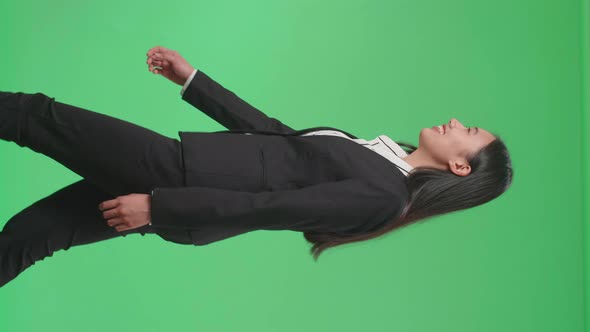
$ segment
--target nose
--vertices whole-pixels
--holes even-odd
[[[451,118],[449,122],[449,124],[452,128],[454,127],[465,128],[461,122],[460,122],[455,118]]]

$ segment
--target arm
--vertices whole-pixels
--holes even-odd
[[[221,124],[228,129],[246,129],[275,131],[283,133],[290,133],[296,130],[286,125],[277,119],[268,116],[242,99],[234,93],[221,85],[212,79],[201,70],[193,70],[194,76],[188,79],[181,92],[182,99],[186,101],[203,112],[211,118]]]
[[[193,228],[205,228],[209,226],[232,227],[232,225],[250,225],[253,229],[274,230],[286,229],[298,231],[345,232],[369,226],[379,221],[393,209],[400,210],[401,202],[396,195],[361,179],[351,179],[329,182],[298,189],[272,192],[268,191],[255,193],[203,187],[195,187],[153,188],[151,199],[151,221],[154,227]]]
[[[146,62],[150,71],[155,74],[159,74],[182,86],[181,93],[182,99],[186,101],[203,112],[211,118],[229,129],[246,129],[276,131],[282,133],[291,133],[295,130],[274,118],[270,118],[262,112],[240,98],[232,92],[213,80],[203,72],[194,68],[176,51],[159,46],[148,49]]]

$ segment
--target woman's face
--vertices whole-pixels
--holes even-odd
[[[420,132],[419,143],[419,147],[429,154],[436,163],[446,164],[450,167],[456,167],[455,162],[464,163],[468,154],[476,152],[494,140],[495,136],[489,132],[481,128],[475,127],[466,127],[455,118],[451,118],[449,122],[443,125],[444,134],[440,134],[438,126],[434,126],[430,128],[425,128]]]

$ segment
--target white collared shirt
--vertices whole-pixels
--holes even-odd
[[[385,135],[378,135],[375,139],[368,141],[364,139],[353,139],[341,132],[333,130],[319,130],[306,133],[300,136],[325,135],[330,135],[343,137],[362,145],[375,152],[380,154],[394,164],[404,175],[408,176],[408,173],[414,168],[402,159],[408,155],[406,151],[404,150],[396,143],[392,139]]]
[[[408,155],[399,145],[386,135],[378,135],[375,139],[368,141],[364,139],[353,139],[341,132],[333,130],[318,130],[306,133],[300,136],[326,135],[330,135],[344,137],[364,146],[373,151],[380,154],[394,164],[404,175],[408,176],[408,173],[414,168],[402,159]],[[194,69],[183,86],[180,93],[181,97],[195,75],[198,69]]]

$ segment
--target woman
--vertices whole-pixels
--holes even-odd
[[[84,178],[32,204],[8,220],[0,234],[0,286],[8,283],[28,267],[59,250],[136,233],[154,233],[166,240],[182,244],[203,245],[258,229],[301,231],[313,245],[312,252],[315,259],[328,247],[373,238],[418,220],[482,204],[498,196],[508,188],[512,179],[511,163],[505,146],[498,136],[480,128],[466,128],[455,118],[443,126],[422,129],[418,148],[402,142],[409,155],[391,140],[393,153],[376,149],[377,140],[368,142],[336,128],[316,127],[297,131],[276,119],[267,116],[193,67],[175,51],[155,46],[148,51],[146,61],[150,72],[161,75],[182,86],[181,97],[230,130],[224,132],[210,133],[180,132],[181,142],[119,119],[60,102],[41,93],[36,94],[0,92],[0,138],[51,157]]]

